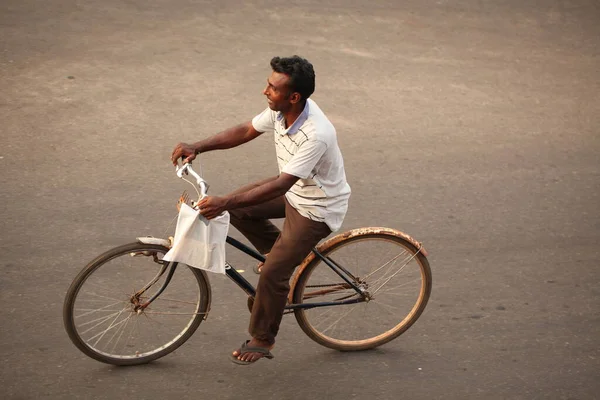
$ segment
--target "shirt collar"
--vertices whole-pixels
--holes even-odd
[[[284,130],[279,134],[283,135],[288,134],[293,134],[297,133],[300,128],[308,118],[309,114],[309,105],[310,99],[307,99],[305,106],[302,112],[288,129]],[[277,120],[283,124],[283,114],[279,111],[277,115]]]

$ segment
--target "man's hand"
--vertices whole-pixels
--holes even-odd
[[[196,150],[194,146],[186,143],[178,143],[173,151],[171,158],[174,166],[177,166],[179,158],[183,158],[183,163],[189,163],[196,158]]]
[[[218,216],[226,211],[227,199],[223,197],[212,196],[208,196],[200,200],[198,204],[200,213],[206,218],[210,220]]]

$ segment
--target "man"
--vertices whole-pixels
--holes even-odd
[[[231,360],[239,364],[251,364],[263,357],[270,358],[285,306],[289,289],[289,280],[294,270],[320,240],[339,229],[347,210],[350,188],[346,180],[342,156],[337,143],[336,130],[315,102],[309,99],[315,88],[315,77],[313,66],[305,59],[294,56],[287,58],[274,57],[270,62],[272,70],[263,93],[267,98],[268,108],[251,120],[193,144],[180,143],[173,149],[172,160],[175,165],[181,157],[186,162],[191,162],[197,154],[214,150],[232,148],[247,142],[266,132],[273,132],[280,174],[241,188],[224,197],[208,196],[198,203],[202,215],[210,220],[225,211],[229,211],[232,224],[263,254],[269,254],[261,267],[256,296],[252,311],[249,330],[252,338],[233,353]],[[270,218],[285,218],[282,232],[270,222]]]

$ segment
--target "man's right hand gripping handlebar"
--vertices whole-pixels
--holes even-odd
[[[174,166],[177,166],[179,159],[182,159],[183,164],[190,163],[196,158],[197,152],[194,146],[190,144],[184,143],[180,143],[175,146],[171,158]]]

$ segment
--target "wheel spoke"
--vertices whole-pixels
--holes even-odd
[[[94,309],[82,308],[77,308],[76,311],[88,311],[88,312],[75,316],[75,318],[80,318],[86,316],[95,312],[101,312],[99,311],[106,312],[119,312],[119,310],[109,310],[106,308],[112,307],[118,304],[122,303],[122,301],[121,301],[107,305],[106,306]]]
[[[123,312],[119,312],[111,322],[108,328],[107,328],[103,331],[100,332],[94,336],[90,338],[90,341],[94,339],[98,338],[94,344],[94,348],[107,332],[113,329],[121,324],[125,321],[127,320],[127,318],[116,324],[115,323],[119,317],[122,313]]]
[[[365,280],[369,278],[371,276],[376,273],[380,270],[388,265],[389,263],[394,262],[395,262],[395,260],[407,252],[405,251],[397,255],[390,260],[385,263],[380,267],[373,271],[363,278]]]
[[[372,282],[372,286],[377,284],[383,280],[385,280],[389,278],[388,274],[394,274],[394,271],[398,272],[404,268],[412,259],[412,257],[410,254],[400,263],[402,263],[402,267],[397,268],[396,264],[397,258],[395,259],[393,264],[387,269],[385,273],[383,273],[381,277],[376,280]]]
[[[403,283],[387,289],[382,290],[381,293],[385,293],[389,295],[393,295],[398,296],[404,294],[404,295],[407,293],[392,293],[392,291],[412,284],[416,282],[421,282],[421,278],[416,278],[410,281],[407,281]]]
[[[379,301],[374,300],[369,303],[374,304],[380,306],[391,312],[391,310],[396,310],[396,312],[401,310],[401,308],[384,303],[380,301]]]
[[[189,304],[196,305],[197,303],[198,302],[179,300],[161,297],[160,296],[158,300],[159,300],[162,302],[167,302],[165,301],[178,303],[185,304]]]
[[[114,316],[118,315],[123,312],[123,310],[112,313],[106,316],[103,316],[99,318],[79,324],[81,327],[98,322],[98,323],[94,325],[90,328],[82,333],[83,334],[87,333],[89,330],[93,329],[98,326],[109,320]]]
[[[125,331],[128,324],[131,319],[131,314],[125,319],[125,323],[120,326],[113,334],[113,335],[110,340],[106,343],[106,347],[108,347],[117,334],[119,334],[119,336],[114,345],[112,351],[114,351],[124,331]]]
[[[326,332],[333,327],[335,327],[339,322],[341,320],[345,317],[357,307],[355,304],[354,306],[353,306],[335,321],[327,328],[322,331],[325,332]]]
[[[196,312],[184,313],[170,312],[166,312],[144,311],[144,313],[142,314],[149,315],[170,315],[174,316],[177,315],[185,315],[189,316],[194,315],[204,315],[208,313],[202,312]]]
[[[335,315],[333,307],[325,307],[326,310],[318,315],[315,319],[317,320],[327,315],[327,317],[320,322],[319,325],[320,326],[326,323],[332,318],[335,318],[336,314]]]
[[[82,299],[79,301],[101,301],[105,299],[107,300],[111,300],[119,302],[123,302],[125,300],[123,299],[118,299],[118,298],[101,295],[94,293],[86,293],[86,296],[93,296],[97,298],[91,299],[93,298],[86,299]]]
[[[405,264],[400,268],[391,276],[385,280],[385,282],[380,285],[373,293],[373,295],[375,294],[383,288],[388,282],[405,268],[407,264]]]

